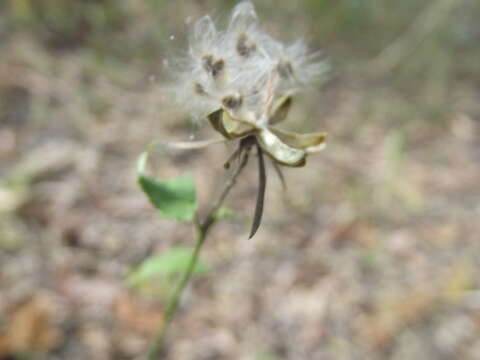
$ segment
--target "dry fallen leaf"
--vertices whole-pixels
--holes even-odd
[[[6,356],[18,353],[43,352],[44,353],[48,352],[55,348],[61,342],[61,334],[59,330],[52,321],[53,307],[52,301],[46,295],[37,295],[14,309],[11,316],[7,318],[6,326],[0,334],[0,357]]]
[[[114,311],[122,326],[131,330],[145,335],[152,336],[158,329],[161,325],[163,320],[163,312],[151,304],[146,304],[145,302],[128,295],[124,295],[117,300],[114,306]]]

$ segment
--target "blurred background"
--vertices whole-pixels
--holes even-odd
[[[297,98],[287,126],[300,131],[327,131],[330,136],[327,150],[309,158],[306,168],[285,170],[290,192],[286,196],[272,171],[269,179],[263,225],[253,240],[247,240],[257,189],[256,167],[251,164],[227,201],[235,215],[215,227],[201,257],[209,272],[193,280],[169,335],[164,359],[332,360],[345,359],[480,359],[480,3],[476,0],[256,0],[256,6],[264,28],[286,42],[304,36],[312,49],[323,49],[333,67],[328,83]],[[224,23],[235,1],[205,0],[164,1],[160,0],[4,0],[0,2],[0,359],[141,359],[154,332],[162,322],[168,281],[131,285],[127,274],[151,255],[167,251],[174,245],[192,246],[191,226],[160,219],[135,182],[135,160],[149,142],[159,139],[209,138],[208,126],[193,126],[187,113],[161,103],[162,60],[185,48],[187,25],[205,13]],[[231,150],[219,147],[158,161],[159,177],[187,170],[195,175],[202,208],[206,208],[224,174],[222,165]]]

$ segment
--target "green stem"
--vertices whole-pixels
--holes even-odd
[[[206,232],[198,230],[197,228],[196,243],[194,251],[187,268],[184,273],[169,301],[166,308],[162,325],[155,337],[150,348],[148,359],[151,360],[156,360],[164,341],[168,329],[178,308],[180,301],[182,295],[191,278],[194,269],[197,263],[200,252],[206,238]]]
[[[165,313],[162,325],[156,334],[154,339],[150,347],[148,355],[148,360],[157,360],[169,327],[178,308],[183,293],[191,278],[199,257],[200,252],[205,242],[208,232],[211,227],[217,220],[216,215],[226,198],[228,194],[235,184],[238,177],[244,168],[248,161],[250,147],[246,147],[239,165],[225,185],[217,200],[214,204],[212,208],[206,216],[204,221],[200,223],[198,213],[195,219],[196,241],[194,252],[189,262],[188,266],[169,300],[165,310]]]

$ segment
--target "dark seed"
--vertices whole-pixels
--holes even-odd
[[[194,92],[199,95],[203,95],[201,96],[207,95],[207,93],[204,88],[200,83],[196,82],[194,84]]]
[[[237,96],[231,95],[229,96],[227,96],[222,99],[222,103],[226,108],[231,109],[235,109],[241,106],[243,100],[241,96]]]
[[[215,78],[222,72],[225,66],[225,61],[222,59],[215,60],[213,56],[209,54],[202,57],[202,65],[206,72],[210,74]]]
[[[292,64],[288,61],[280,61],[277,66],[277,69],[278,73],[282,78],[287,79],[293,76],[293,69]]]
[[[213,55],[204,55],[202,58],[202,65],[204,69],[208,72],[211,72],[211,68],[212,70],[214,60]]]
[[[256,44],[250,41],[246,35],[242,33],[237,40],[236,49],[239,55],[246,58],[250,56],[255,52],[256,48]]]
[[[212,73],[211,71],[213,77],[217,77],[223,70],[225,66],[225,63],[223,59],[219,59],[213,63],[212,69]]]

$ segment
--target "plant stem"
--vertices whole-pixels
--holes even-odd
[[[148,358],[150,360],[156,360],[163,344],[168,328],[171,323],[179,305],[180,300],[184,290],[189,282],[198,259],[200,251],[204,243],[206,232],[196,230],[196,243],[194,251],[187,268],[183,274],[181,279],[178,284],[167,305],[162,325],[155,337],[150,348]]]
[[[150,347],[148,355],[148,360],[157,360],[169,327],[178,308],[183,293],[190,280],[198,260],[200,252],[205,242],[208,232],[211,227],[217,221],[216,214],[221,207],[227,196],[235,184],[238,177],[248,162],[250,147],[246,147],[240,149],[243,153],[240,163],[235,171],[225,184],[223,189],[213,206],[206,216],[204,221],[200,223],[198,211],[195,218],[196,241],[194,252],[187,267],[167,304],[162,325],[156,334],[154,339]]]

